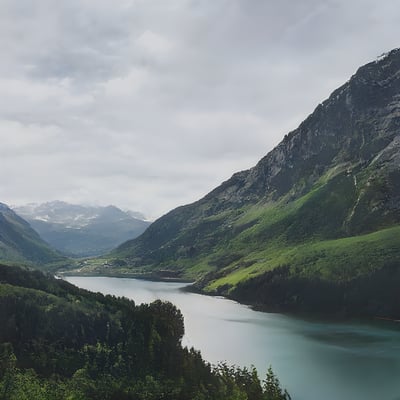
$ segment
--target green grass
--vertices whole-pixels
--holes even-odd
[[[339,239],[313,242],[291,247],[271,247],[271,251],[256,252],[246,256],[259,260],[249,267],[235,269],[231,272],[232,266],[226,268],[227,275],[213,281],[206,286],[205,291],[214,291],[221,286],[228,285],[233,287],[240,282],[281,266],[289,266],[292,275],[310,278],[318,278],[333,281],[349,280],[363,274],[367,274],[390,263],[400,263],[400,225],[369,234]]]
[[[222,287],[234,289],[239,283],[283,266],[290,268],[290,274],[296,277],[334,281],[346,281],[378,269],[391,262],[400,263],[400,228],[398,220],[391,214],[381,214],[374,216],[370,199],[379,198],[384,192],[378,180],[358,173],[358,167],[343,164],[326,172],[308,192],[293,200],[293,192],[274,202],[270,201],[228,210],[206,217],[192,217],[191,223],[180,225],[182,221],[171,221],[182,227],[175,236],[169,236],[170,230],[163,231],[165,224],[151,234],[158,236],[161,232],[166,238],[158,248],[153,242],[153,248],[145,249],[141,241],[135,242],[138,252],[131,258],[116,253],[102,259],[90,260],[83,269],[89,273],[113,274],[118,273],[145,274],[170,269],[186,280],[201,280],[200,286],[211,293]],[[125,259],[126,265],[118,265],[118,259]],[[104,266],[109,262],[112,267]],[[202,215],[208,214],[203,210]]]
[[[62,263],[68,260],[56,251],[50,248],[31,227],[28,223],[20,218],[12,210],[6,210],[0,213],[0,262],[13,263],[21,263],[27,265],[37,265]]]

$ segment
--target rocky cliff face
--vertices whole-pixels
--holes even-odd
[[[270,152],[252,169],[238,173],[196,203],[176,209],[159,219],[145,234],[135,241],[128,242],[120,248],[129,257],[146,256],[164,246],[175,247],[182,242],[182,236],[195,227],[204,223],[205,218],[221,216],[223,212],[227,212],[260,203],[267,204],[285,198],[286,202],[294,201],[311,190],[316,183],[327,174],[345,171],[353,179],[354,204],[346,220],[346,225],[357,233],[375,229],[372,225],[358,229],[357,224],[367,210],[389,216],[394,222],[398,222],[400,205],[399,192],[400,92],[400,50],[394,50],[381,59],[361,67],[353,77],[316,108],[314,112],[294,131],[288,134],[277,147]],[[233,215],[227,215],[227,222],[231,221]]]
[[[221,202],[237,205],[269,199],[275,200],[288,193],[294,198],[308,191],[321,176],[333,167],[344,164],[365,166],[381,153],[387,148],[393,152],[398,144],[400,132],[400,50],[394,50],[381,60],[362,66],[353,77],[316,108],[314,112],[294,131],[288,134],[279,145],[266,156],[252,169],[234,175],[231,179],[209,194],[206,199],[216,198]]]
[[[400,50],[396,49],[379,59],[360,68],[351,79],[334,92],[295,130],[291,132],[253,168],[237,173],[199,201],[176,209],[155,221],[143,235],[122,245],[110,255],[111,260],[124,260],[125,271],[155,271],[174,270],[177,275],[197,280],[197,286],[202,290],[223,294],[246,301],[264,304],[276,297],[263,296],[273,280],[289,279],[288,290],[282,296],[284,303],[288,298],[305,299],[294,288],[293,280],[336,282],[348,282],[400,264]],[[343,288],[333,288],[333,292],[344,295]],[[255,287],[259,288],[257,298],[253,296]]]

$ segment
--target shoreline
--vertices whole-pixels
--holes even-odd
[[[398,328],[400,323],[400,319],[390,318],[391,317],[372,316],[333,314],[325,314],[309,312],[293,311],[286,311],[279,307],[269,306],[264,304],[254,303],[246,303],[232,297],[223,295],[216,293],[210,293],[203,291],[194,285],[195,282],[175,277],[164,277],[156,275],[140,274],[125,274],[121,273],[107,274],[73,273],[69,271],[66,273],[58,273],[58,276],[62,279],[67,276],[72,277],[92,277],[115,278],[121,278],[134,279],[152,282],[179,283],[183,283],[188,284],[178,290],[185,292],[198,294],[205,296],[216,297],[220,297],[237,303],[243,306],[247,307],[256,312],[272,314],[280,314],[289,317],[309,321],[319,321],[337,323],[345,323],[354,322],[358,323],[379,324],[379,325],[386,324],[393,328]]]
[[[319,321],[329,323],[348,323],[352,322],[363,323],[368,323],[389,324],[393,327],[399,327],[400,320],[386,317],[358,315],[332,314],[326,314],[314,312],[298,311],[297,312],[292,310],[289,311],[277,306],[255,303],[242,302],[234,297],[226,296],[218,293],[206,292],[193,285],[189,285],[180,289],[181,291],[214,297],[221,297],[245,306],[256,312],[271,314],[278,314],[306,321]]]
[[[94,277],[117,278],[122,278],[135,279],[156,282],[164,282],[187,283],[189,286],[195,282],[177,277],[170,277],[151,274],[119,273],[108,274],[88,273],[82,273],[78,271],[67,271],[65,272],[58,272],[57,275],[61,278],[66,276],[75,277]]]

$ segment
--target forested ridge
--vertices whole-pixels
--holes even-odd
[[[94,293],[78,288],[65,281],[45,275],[38,271],[0,265],[0,399],[175,399],[235,399],[270,400],[289,399],[289,395],[280,388],[279,382],[270,368],[264,381],[260,381],[255,369],[233,367],[223,364],[212,366],[205,362],[198,351],[181,347],[181,342],[184,332],[184,323],[182,313],[171,303],[158,301],[144,305],[136,305],[132,300]]]

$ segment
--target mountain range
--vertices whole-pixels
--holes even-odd
[[[114,206],[106,206],[108,207],[76,205],[60,201],[54,201],[41,204],[29,204],[24,206],[14,207],[14,211],[29,222],[45,241],[64,254],[73,257],[80,257],[97,256],[107,252],[129,239],[133,239],[142,233],[151,223],[144,220],[144,216],[139,213],[129,211],[125,212]]]
[[[158,219],[140,236],[121,245],[108,256],[107,267],[100,265],[91,266],[91,271],[102,274],[119,273],[151,274],[156,277],[171,276],[196,281],[193,289],[212,294],[219,294],[272,310],[299,311],[317,310],[344,313],[360,312],[376,315],[399,315],[397,287],[400,281],[400,51],[396,49],[360,68],[346,83],[336,90],[295,130],[286,135],[281,143],[250,169],[236,174],[197,202],[175,209]]]

